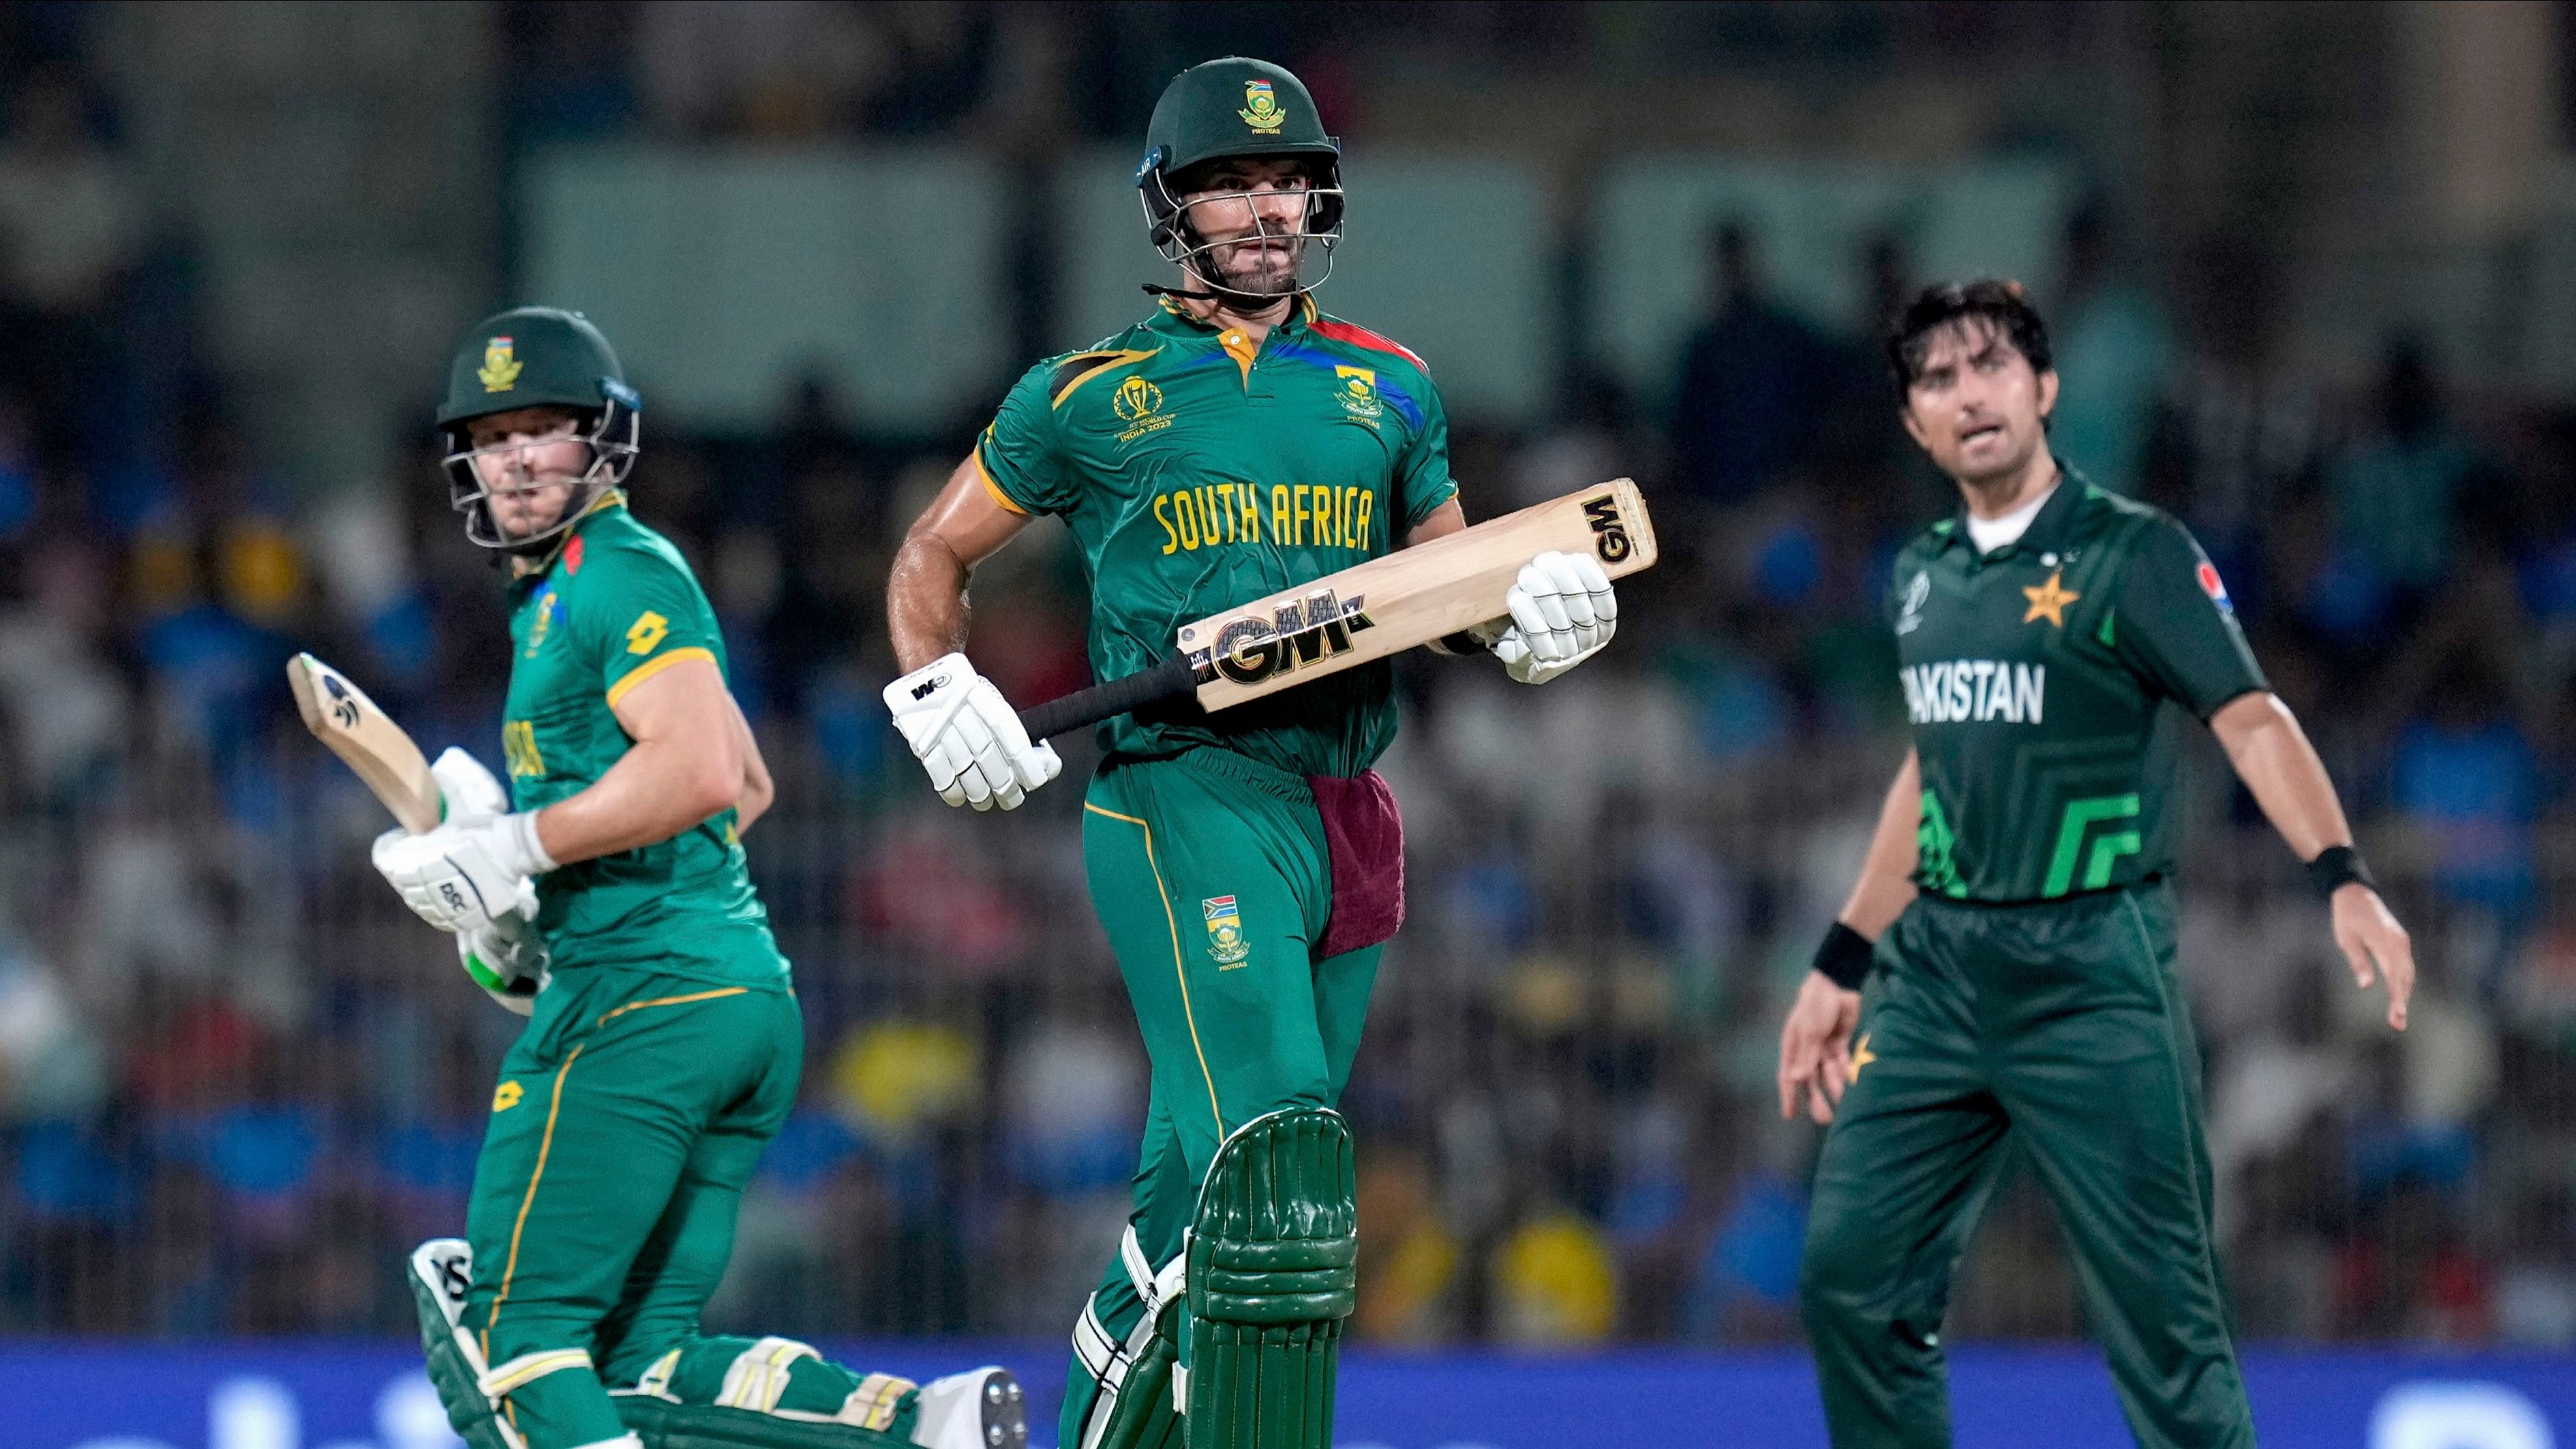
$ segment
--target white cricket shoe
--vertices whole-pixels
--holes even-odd
[[[914,1443],[924,1449],[1026,1449],[1028,1438],[1025,1396],[1014,1376],[1005,1369],[989,1366],[935,1379],[921,1386],[917,1400],[918,1413],[912,1435]]]

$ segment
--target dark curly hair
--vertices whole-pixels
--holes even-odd
[[[1951,324],[1969,318],[1983,319],[2008,340],[2037,373],[2053,368],[2053,354],[2045,323],[2018,281],[1983,278],[1962,283],[1952,282],[1928,286],[1890,321],[1883,341],[1891,378],[1901,398],[1918,379],[1934,333]]]

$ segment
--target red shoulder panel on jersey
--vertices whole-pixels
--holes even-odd
[[[1329,339],[1360,347],[1399,354],[1427,376],[1427,364],[1414,352],[1391,339],[1351,323],[1325,318],[1319,318],[1310,324],[1312,331]]]

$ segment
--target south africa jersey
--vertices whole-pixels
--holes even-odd
[[[1916,883],[1927,892],[1976,901],[2025,902],[2126,885],[2170,870],[2163,815],[2173,773],[2176,744],[2157,730],[2160,707],[2169,701],[2203,719],[2239,695],[2266,688],[2217,572],[2182,525],[2154,508],[2103,492],[2070,471],[2018,541],[1980,555],[1959,516],[1935,524],[1899,554],[1888,605],[1923,784]]]
[[[513,658],[504,719],[504,752],[516,809],[536,810],[576,794],[604,775],[633,744],[613,712],[626,693],[673,665],[696,659],[725,668],[724,646],[711,608],[682,557],[666,538],[636,521],[614,493],[583,520],[544,571],[514,581]],[[539,877],[540,927],[554,972],[595,964],[648,965],[655,970],[730,984],[784,984],[787,973],[751,884],[730,807],[666,841],[571,864]]]
[[[1096,678],[1121,678],[1169,658],[1180,625],[1386,553],[1456,490],[1448,469],[1446,415],[1423,362],[1398,344],[1322,313],[1303,295],[1257,348],[1241,332],[1200,323],[1172,305],[1094,348],[1038,364],[1012,390],[973,455],[994,498],[1014,512],[1062,515],[1079,548],[1091,586],[1090,659]],[[1120,717],[1101,727],[1105,749],[1152,758],[1203,744],[1221,745],[1293,773],[1357,776],[1385,750],[1395,731],[1391,665],[1380,662],[1354,668],[1209,716],[1188,702]]]

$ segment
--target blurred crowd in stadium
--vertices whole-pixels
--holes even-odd
[[[152,231],[103,93],[75,68],[77,22],[35,6],[11,40],[0,192],[0,1330],[407,1332],[399,1251],[457,1225],[495,1061],[518,1021],[493,1010],[363,865],[377,808],[296,726],[280,666],[299,647],[341,664],[424,741],[496,755],[506,641],[496,575],[456,534],[427,437],[428,375],[390,510],[295,494],[270,476],[213,370],[189,364],[187,268]],[[1452,446],[1472,517],[1622,472],[1646,481],[1670,561],[1624,596],[1621,640],[1599,666],[1535,696],[1466,660],[1408,659],[1406,736],[1386,767],[1408,812],[1412,902],[1347,1103],[1363,1147],[1361,1333],[1393,1342],[1787,1341],[1813,1128],[1776,1121],[1770,1076],[1779,1015],[1851,873],[1903,735],[1880,601],[1894,548],[1948,504],[1899,432],[1871,337],[1825,330],[1769,298],[1759,233],[1713,215],[1704,257],[1723,299],[1672,364],[1672,404],[1585,379],[1543,429],[1460,422]],[[2366,386],[2229,371],[2186,338],[2107,208],[2073,222],[2052,314],[2065,383],[2056,446],[2096,481],[2176,508],[2216,559],[2269,673],[2334,768],[2428,965],[2411,1031],[2388,1042],[2332,962],[2324,915],[2211,751],[2200,755],[2184,901],[2229,1267],[2248,1336],[2576,1345],[2576,879],[2576,498],[2576,416],[2450,390],[2431,346],[2391,336]],[[635,507],[686,545],[725,620],[738,692],[779,773],[781,806],[747,841],[811,1027],[806,1106],[766,1164],[718,1312],[780,1332],[1059,1333],[1123,1218],[1144,1065],[1083,897],[1070,787],[1007,819],[946,812],[897,753],[876,689],[891,673],[877,613],[891,537],[964,451],[974,419],[931,439],[860,435],[818,381],[757,436],[680,436],[647,418]],[[649,7],[629,48],[593,45],[578,6],[516,8],[512,137],[974,133],[1013,66],[1093,75],[1075,123],[1111,135],[1164,71],[1077,26],[1066,53],[1032,57],[981,7]],[[1015,547],[978,582],[975,658],[1023,703],[1085,683],[1079,573],[1054,532]],[[1956,1333],[2071,1335],[2079,1326],[2044,1202],[2021,1181],[1992,1210],[1958,1292]],[[1893,241],[1866,257],[1862,294],[1886,301],[1921,281]],[[1332,67],[1300,64],[1332,114]]]

